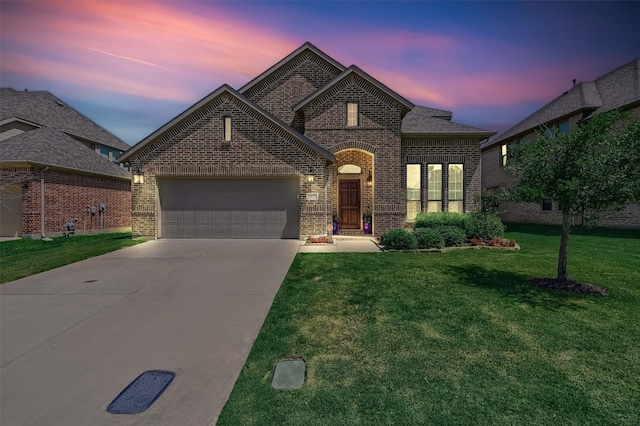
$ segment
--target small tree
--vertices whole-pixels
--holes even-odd
[[[620,210],[631,203],[640,201],[640,119],[626,121],[626,115],[618,111],[614,111],[596,115],[566,134],[549,131],[539,133],[535,141],[519,145],[514,149],[515,155],[506,170],[520,177],[520,182],[509,191],[510,198],[516,201],[539,202],[546,197],[552,198],[560,203],[562,210],[562,233],[559,253],[557,279],[561,281],[567,281],[567,252],[572,217],[578,214],[588,218],[588,225],[593,225],[602,212]]]

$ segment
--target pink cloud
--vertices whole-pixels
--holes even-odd
[[[58,81],[75,83],[87,87],[97,84],[103,89],[105,84],[114,92],[181,101],[195,97],[193,93],[204,76],[211,75],[210,91],[221,82],[244,77],[245,82],[279,59],[283,51],[292,51],[297,44],[273,31],[258,25],[248,25],[231,15],[209,8],[206,17],[184,10],[179,3],[136,2],[123,3],[97,2],[39,2],[2,12],[28,15],[3,18],[3,44],[17,46],[2,53],[2,71],[22,72]]]

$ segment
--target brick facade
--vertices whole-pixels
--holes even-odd
[[[41,222],[41,177],[44,177],[45,236],[62,236],[64,223],[69,219],[76,219],[76,234],[82,234],[84,229],[88,235],[90,226],[93,234],[100,232],[100,216],[96,213],[92,218],[88,211],[87,206],[97,206],[102,202],[105,206],[102,227],[103,232],[129,231],[131,227],[131,181],[67,173],[54,170],[41,171],[31,167],[0,169],[0,184],[4,184],[18,176],[26,183],[22,188],[22,237],[38,238],[42,235]]]
[[[406,220],[406,184],[403,169],[408,158],[418,156],[425,161],[435,158],[465,163],[466,210],[474,210],[473,197],[480,192],[479,140],[430,138],[403,141],[401,132],[403,116],[412,108],[409,102],[399,99],[355,68],[346,69],[310,49],[302,49],[239,90],[239,98],[230,92],[194,106],[158,134],[145,140],[126,155],[134,170],[138,167],[144,171],[145,183],[133,186],[133,235],[158,236],[158,201],[157,179],[184,176],[208,178],[223,177],[265,178],[270,177],[297,177],[300,182],[300,237],[324,234],[330,229],[333,212],[338,210],[338,185],[340,179],[353,178],[361,180],[361,209],[371,207],[373,214],[373,228],[376,236],[393,227],[401,227]],[[334,164],[293,137],[282,133],[280,128],[242,100],[242,95],[277,118],[335,156]],[[347,103],[358,103],[358,126],[347,126]],[[338,168],[346,163],[361,166],[361,173],[355,176],[338,174]],[[232,142],[223,142],[223,117],[232,117]],[[318,195],[317,201],[307,201],[304,195],[311,192]],[[371,170],[374,185],[370,189],[365,182]],[[305,177],[311,172],[315,182],[309,183]]]

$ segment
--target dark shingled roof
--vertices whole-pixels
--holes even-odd
[[[471,134],[484,137],[488,137],[494,135],[495,133],[450,121],[452,116],[451,112],[419,106],[415,106],[410,112],[406,114],[402,121],[401,132],[403,136],[406,135],[453,134]]]
[[[53,127],[44,127],[19,134],[0,142],[0,163],[28,163],[38,165],[47,166],[88,174],[106,176],[129,180],[131,177],[130,173],[111,161],[103,157],[65,133]]]
[[[0,88],[0,121],[16,118],[22,119],[43,126],[55,127],[68,134],[91,141],[123,151],[129,150],[129,145],[67,104],[61,101],[47,91],[26,91],[20,92],[10,88]]]
[[[584,111],[598,113],[635,104],[640,102],[640,57],[592,81],[581,82],[547,104],[517,124],[483,146],[484,149],[506,140],[529,132],[552,121]]]

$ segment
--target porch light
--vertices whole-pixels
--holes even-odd
[[[308,172],[309,174],[307,176],[307,180],[309,183],[313,183],[314,181],[314,176],[312,168],[309,168]]]
[[[143,172],[139,169],[138,169],[134,172],[133,177],[133,183],[136,184],[143,184],[144,182],[144,176]]]
[[[367,187],[372,187],[373,183],[373,180],[371,170],[369,170],[368,176],[366,181]]]

